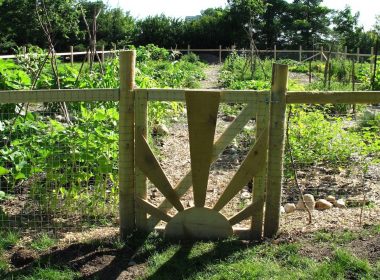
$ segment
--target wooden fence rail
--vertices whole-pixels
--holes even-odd
[[[307,61],[312,58],[320,57],[320,61],[326,59],[327,52],[322,46],[320,49],[308,50],[304,49],[301,45],[299,49],[289,50],[279,50],[276,45],[271,49],[261,50],[257,50],[257,53],[262,54],[271,54],[276,61],[280,54],[298,54],[298,58],[299,62]],[[237,49],[236,47],[232,46],[228,48],[223,48],[220,45],[219,48],[211,48],[207,49],[193,48],[193,50],[190,45],[186,48],[180,49],[175,50],[185,53],[197,52],[198,53],[208,53],[212,52],[218,54],[219,62],[221,63],[223,59],[223,53],[230,53],[234,51],[241,53],[248,53],[251,51],[247,49]],[[371,53],[361,53],[359,47],[355,53],[349,53],[345,46],[344,51],[333,52],[329,53],[334,56],[348,58],[348,57],[355,58],[358,62],[362,58],[367,59],[371,58],[371,63],[373,63],[374,47],[371,48]],[[70,46],[68,52],[61,52],[55,53],[56,56],[61,57],[65,57],[73,63],[75,56],[89,55],[87,51],[73,52],[73,46]],[[97,50],[103,62],[106,54],[118,52],[123,50],[105,50],[104,46],[100,46],[102,47],[98,50]],[[16,58],[16,55],[0,55],[0,59],[12,59]],[[24,47],[23,55],[28,55],[26,48]],[[310,55],[311,53],[312,57],[307,57],[304,61],[304,55]]]

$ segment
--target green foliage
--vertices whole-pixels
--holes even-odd
[[[20,238],[20,236],[17,232],[11,231],[0,231],[0,252],[4,250],[9,249],[16,245],[18,242]]]
[[[40,267],[42,268],[37,268],[30,272],[30,274],[18,279],[27,280],[42,280],[40,279],[49,280],[69,280],[78,279],[79,277],[79,273],[77,273],[67,268],[44,268]]]
[[[49,235],[45,233],[41,233],[35,240],[34,238],[32,242],[30,245],[31,248],[38,251],[44,251],[52,247],[56,244],[57,241],[49,236]]]
[[[348,162],[352,154],[360,152],[362,143],[359,134],[347,131],[344,127],[344,119],[337,117],[329,117],[320,111],[316,110],[307,111],[303,109],[295,111],[291,119],[291,126],[289,132],[289,142],[292,148],[294,157],[297,162],[306,164],[319,163],[341,163]]]
[[[56,104],[48,104],[46,108],[42,108],[42,113],[34,109],[27,113],[15,114],[15,108],[2,108],[1,116],[8,116],[8,118],[0,121],[0,131],[2,136],[0,144],[0,177],[8,193],[1,193],[0,200],[7,199],[17,185],[27,181],[31,198],[39,202],[43,209],[50,210],[60,208],[62,214],[98,216],[102,215],[106,218],[116,212],[118,201],[117,161],[118,157],[118,108],[115,102],[105,102],[83,103],[68,103],[73,125],[69,125],[58,118],[59,110]],[[174,60],[167,50],[151,45],[137,49],[138,57],[136,82],[138,87],[182,87],[191,88],[197,86],[200,79],[204,77],[203,69],[204,65],[195,57],[196,62],[189,62],[188,58]],[[58,64],[58,72],[62,88],[119,88],[119,62],[116,58],[107,60],[103,66],[103,72],[99,65],[95,66],[92,73],[84,69],[79,77],[79,65]],[[45,54],[36,48],[36,52],[27,57],[19,56],[17,65],[13,62],[0,60],[3,88],[8,89],[18,89],[30,86],[31,76],[34,76]],[[167,117],[181,113],[184,105],[174,102],[151,102],[148,111],[151,126],[164,122]],[[36,84],[36,88],[57,88],[50,67],[46,64],[41,73],[41,77]]]

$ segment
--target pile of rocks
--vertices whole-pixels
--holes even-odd
[[[346,208],[346,204],[344,200],[342,199],[337,199],[333,196],[328,196],[324,199],[319,199],[316,201],[313,195],[309,194],[305,194],[303,198],[299,200],[297,204],[292,203],[288,203],[283,206],[283,212],[287,213],[291,213],[297,210],[306,210],[305,205],[306,203],[306,206],[310,211],[315,210],[319,210],[321,211],[330,209],[334,207],[341,208]]]

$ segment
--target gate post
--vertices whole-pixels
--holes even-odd
[[[273,64],[271,98],[270,107],[269,130],[268,163],[266,197],[264,229],[264,237],[272,237],[277,234],[279,227],[280,211],[282,186],[283,166],[285,135],[286,121],[286,95],[288,80],[288,65]]]
[[[120,233],[121,239],[125,239],[135,228],[135,198],[134,194],[135,190],[135,186],[134,179],[135,175],[134,164],[135,159],[134,150],[134,142],[135,138],[134,131],[134,98],[135,68],[136,52],[133,50],[120,52],[120,67],[119,74],[120,78],[119,109],[119,204],[120,226]]]

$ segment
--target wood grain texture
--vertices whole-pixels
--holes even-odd
[[[142,135],[146,140],[147,136],[147,92],[141,92],[135,95],[135,135]],[[135,193],[136,199],[138,198],[146,200],[147,192],[147,179],[144,173],[137,167],[135,169]],[[147,230],[147,213],[144,208],[136,207],[135,212],[136,218],[136,228],[139,230]],[[145,156],[137,154],[140,151],[136,151],[136,157]]]
[[[205,203],[209,173],[212,157],[212,151],[214,140],[215,131],[220,100],[220,93],[216,92],[185,92],[186,101],[189,135],[191,164],[194,200],[195,207],[203,207]]]
[[[263,228],[264,200],[265,201],[266,178],[267,172],[267,154],[266,152],[264,162],[265,160],[265,167],[257,173],[257,174],[253,179],[252,201],[256,200],[257,202],[252,209],[251,232],[250,238],[253,240],[259,240],[262,238]],[[259,137],[261,133],[269,128],[269,104],[265,103],[261,103],[258,110],[256,117],[256,137]],[[268,133],[266,136],[268,146]]]
[[[120,226],[120,231],[121,239],[126,239],[129,234],[134,231],[135,227],[135,200],[134,202],[135,193],[134,176],[135,178],[134,167],[135,152],[134,147],[135,138],[134,123],[134,93],[133,89],[134,85],[135,61],[136,55],[135,51],[120,52],[120,76],[119,129],[119,204]]]
[[[183,211],[184,208],[179,199],[176,193],[173,189],[170,183],[160,165],[157,159],[156,159],[144,137],[139,133],[136,137],[136,157],[135,161],[137,166],[147,177],[160,191],[170,202],[178,211]]]
[[[341,92],[327,91],[322,91],[320,92],[287,92],[286,97],[286,103],[291,104],[371,104],[380,102],[380,91],[351,91],[347,92],[339,91]]]
[[[213,209],[219,211],[244,187],[260,170],[264,169],[266,165],[267,143],[267,129],[265,129],[257,140],[255,144],[251,149],[243,162],[238,170],[233,177],[223,193],[215,205]]]
[[[255,109],[257,104],[249,102],[247,105],[232,123],[231,123],[214,144],[213,151],[212,162],[215,162],[219,156],[235,137],[244,127],[247,123],[254,115]],[[175,188],[175,190],[179,197],[182,197],[192,185],[192,176],[190,170],[180,181]],[[172,206],[169,201],[165,199],[159,206],[158,208],[166,212],[170,210]],[[151,230],[156,226],[159,220],[151,216],[148,220],[148,224]]]
[[[228,220],[231,225],[232,226],[248,218],[252,215],[252,211],[257,207],[257,204],[261,204],[263,199],[265,198],[261,197],[259,198],[255,198],[253,199],[251,204],[241,211],[235,215],[233,216]]]
[[[208,239],[219,239],[226,238],[232,235],[233,233],[232,227],[226,218],[221,214],[211,209],[200,207],[194,207],[179,213],[168,223],[165,229],[165,237],[171,239],[195,239],[199,240]]]
[[[142,209],[147,213],[153,216],[154,216],[160,220],[167,222],[169,222],[172,218],[172,217],[162,211],[152,204],[140,198],[136,198],[136,205],[137,207]]]
[[[270,106],[270,119],[269,136],[268,159],[268,169],[266,195],[265,210],[264,233],[264,237],[274,237],[277,233],[279,228],[282,184],[285,136],[285,129],[286,125],[285,121],[286,117],[286,95],[288,76],[288,66],[284,65],[274,64],[272,78],[272,94]]]

